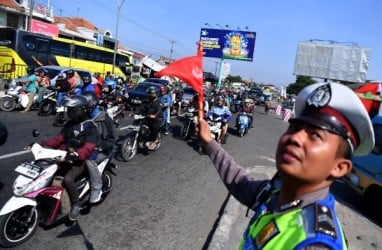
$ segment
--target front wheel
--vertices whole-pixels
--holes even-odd
[[[189,137],[190,124],[187,120],[187,122],[183,123],[181,127],[180,134],[181,139],[185,140],[186,139]]]
[[[124,141],[122,145],[121,151],[122,157],[124,161],[129,161],[133,159],[136,154],[138,150],[138,142],[135,141],[135,136],[133,135],[129,135]]]
[[[104,173],[102,175],[102,194],[100,202],[104,201],[107,195],[110,191],[112,187],[112,173],[108,171],[104,171]]]
[[[19,209],[8,214],[4,215],[0,217],[0,244],[4,247],[14,247],[19,245],[25,242],[30,238],[31,238],[36,231],[38,227],[38,212],[35,207],[30,206],[26,206]]]
[[[15,99],[7,96],[6,96],[2,98],[1,97],[0,105],[0,109],[3,111],[9,112],[14,110],[15,109],[17,104]]]
[[[59,112],[57,113],[56,114],[54,120],[54,126],[58,127],[62,127],[64,125],[65,121],[64,112]]]
[[[42,116],[47,116],[54,113],[55,107],[55,103],[49,100],[43,100],[39,106],[39,110],[38,114]]]

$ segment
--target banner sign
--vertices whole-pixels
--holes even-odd
[[[254,48],[255,46],[256,32],[234,30],[212,29],[202,28],[200,35],[200,41],[202,45],[203,49],[203,57],[211,57],[224,59],[228,59],[248,61],[253,61]]]
[[[31,32],[38,33],[48,36],[53,37],[58,37],[59,31],[58,27],[55,25],[32,19],[31,28]]]

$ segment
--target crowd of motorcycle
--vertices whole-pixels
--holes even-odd
[[[21,163],[15,170],[19,174],[14,182],[13,189],[13,195],[0,210],[0,244],[5,247],[11,247],[19,245],[31,238],[39,225],[47,227],[63,222],[68,216],[71,206],[67,191],[62,185],[63,177],[57,175],[60,163],[70,152],[57,149],[45,148],[35,142],[31,147],[31,151],[34,157],[33,161]],[[129,85],[121,79],[111,77],[105,81],[97,104],[114,123],[114,131],[118,131],[118,127],[124,117],[124,111],[128,110],[129,116],[134,113],[134,121],[128,126],[121,145],[121,156],[124,161],[131,161],[139,150],[148,150],[148,143],[150,139],[150,130],[146,122],[144,114],[135,113],[135,109],[128,104],[128,95]],[[224,90],[206,91],[204,103],[204,114],[210,126],[213,137],[217,140],[222,139],[221,143],[227,143],[227,133],[222,137],[224,123],[228,123],[232,116],[231,111],[237,113],[236,124],[237,135],[242,136],[249,132],[253,120],[254,98],[243,92],[234,93]],[[195,135],[198,94],[185,105],[181,99],[181,88],[173,88],[173,101],[172,113],[177,114],[182,123],[179,136],[183,139],[189,139]],[[40,103],[34,100],[34,107],[41,116],[54,115],[54,126],[63,126],[67,119],[65,105],[59,105],[59,96],[57,86],[48,86]],[[116,149],[115,145],[100,148],[102,157],[98,159],[96,168],[101,176],[102,182],[102,193],[101,202],[107,195],[111,188],[115,165],[112,162]],[[6,97],[3,97],[1,109],[8,112],[27,105],[25,89],[18,83],[8,88]],[[86,209],[90,207],[90,182],[88,173],[84,173],[76,182],[80,196],[81,209]],[[82,85],[79,85],[68,92],[68,96],[73,96],[81,94]],[[214,113],[214,108],[219,102],[223,103],[224,109],[229,113]],[[159,132],[157,146],[151,150],[158,150],[162,142],[162,136]],[[74,140],[69,142],[69,148],[75,148],[78,142]],[[103,134],[104,127],[100,122],[97,129]],[[39,132],[34,130],[32,135],[37,137]],[[199,150],[201,154],[203,149],[200,145]],[[81,79],[86,81],[90,79]]]

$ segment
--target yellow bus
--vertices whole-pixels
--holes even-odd
[[[12,79],[26,74],[26,66],[32,66],[55,65],[66,67],[80,68],[87,69],[92,72],[98,72],[102,75],[113,71],[113,66],[114,50],[112,49],[83,42],[70,39],[55,37],[50,37],[40,34],[5,27],[0,29],[0,78],[7,79]],[[114,73],[121,76],[125,76],[130,75],[131,69],[132,56],[124,53],[117,53]]]

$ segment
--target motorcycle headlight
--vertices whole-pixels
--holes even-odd
[[[27,183],[23,183],[21,186],[20,183],[15,181],[13,185],[13,192],[15,196],[22,196],[25,192],[29,184],[29,182]]]
[[[147,134],[149,131],[149,127],[145,125],[142,125],[140,129],[140,134],[143,135],[147,135]]]

